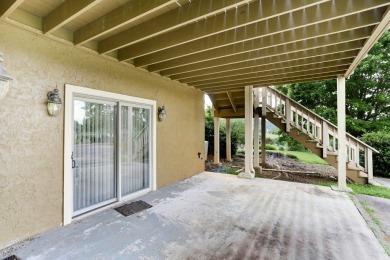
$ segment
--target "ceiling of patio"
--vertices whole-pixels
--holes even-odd
[[[213,0],[1,0],[0,5],[0,17],[4,21],[56,40],[67,43],[117,61],[130,64],[178,81],[208,93],[216,110],[229,109],[234,113],[244,106],[244,86],[249,85],[260,86],[309,81],[334,78],[338,75],[349,76],[375,42],[390,25],[390,0]]]

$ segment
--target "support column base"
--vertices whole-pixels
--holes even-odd
[[[342,192],[346,192],[353,193],[353,190],[352,189],[347,187],[343,188],[341,188],[337,186],[331,185],[333,186],[330,186],[332,190]]]
[[[238,175],[239,178],[251,179],[255,178],[255,174],[253,173],[248,173],[242,172],[239,174]]]
[[[260,166],[256,166],[254,167],[255,173],[256,174],[262,174],[262,167]]]

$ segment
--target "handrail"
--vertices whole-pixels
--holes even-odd
[[[290,101],[290,104],[293,103],[306,110],[307,111],[308,111],[319,119],[325,122],[329,125],[330,125],[334,128],[337,129],[338,127],[329,121],[302,105],[296,101],[287,96],[283,93],[273,88],[267,87],[263,87],[266,88],[267,88],[268,91],[273,91],[277,93]],[[355,137],[348,133],[346,133],[349,138],[351,138],[359,143],[364,146],[369,148],[373,151],[377,153],[379,153],[379,151],[367,144]]]

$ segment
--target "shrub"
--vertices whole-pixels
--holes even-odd
[[[266,144],[271,144],[271,145],[275,143],[275,140],[269,137],[266,137],[266,141],[265,139]]]
[[[280,151],[285,151],[285,147],[283,146],[279,146],[278,149]]]
[[[390,177],[390,133],[384,132],[375,132],[371,133],[364,134],[361,138],[364,142],[378,150],[380,152],[379,154],[373,153],[373,170],[375,175],[385,176],[386,177]]]
[[[278,150],[278,149],[275,145],[267,144],[266,145],[266,150]]]

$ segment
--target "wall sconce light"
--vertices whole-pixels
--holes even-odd
[[[10,81],[12,81],[12,78],[9,77],[7,73],[5,68],[3,66],[3,59],[2,57],[3,55],[0,51],[0,100],[4,98],[6,95],[9,89]]]
[[[160,121],[164,121],[166,119],[167,115],[166,108],[165,110],[164,104],[163,106],[158,108],[158,117]]]
[[[52,91],[49,91],[47,94],[48,99],[47,102],[47,108],[49,115],[54,116],[58,115],[61,110],[62,106],[62,102],[59,96],[59,91],[56,86],[56,88]]]

